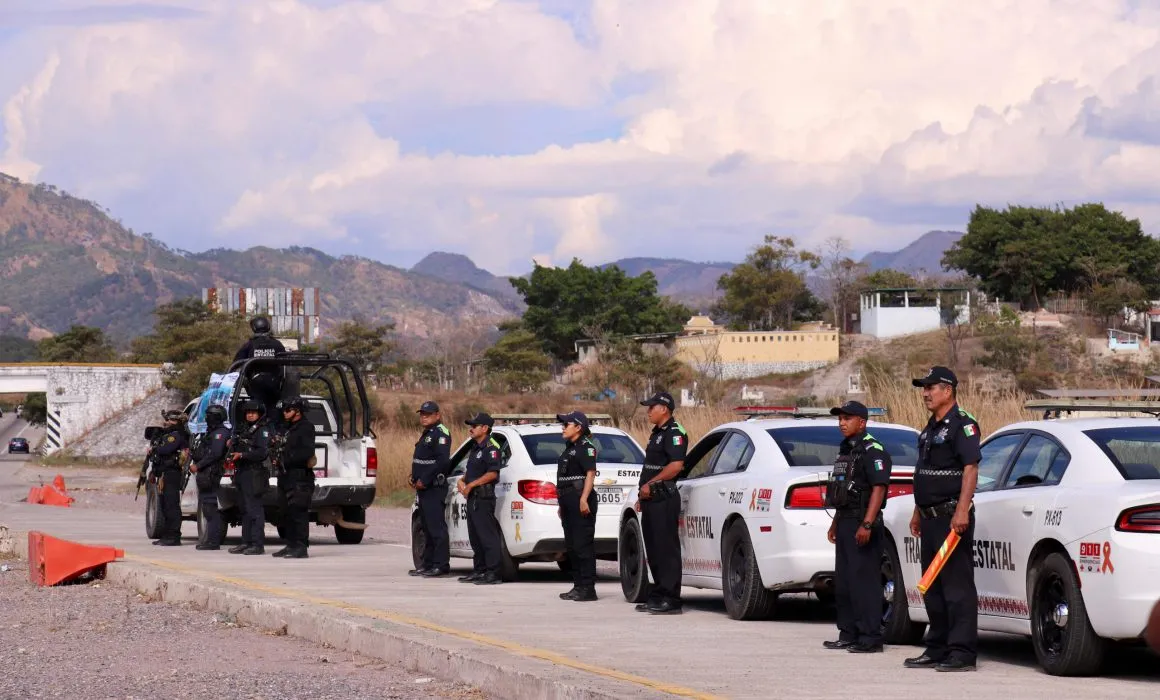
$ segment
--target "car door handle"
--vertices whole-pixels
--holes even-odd
[[[1022,507],[1022,514],[1029,516],[1033,514],[1035,509],[1033,505],[1027,504]]]
[[[720,488],[718,492],[720,494],[718,495],[724,496],[727,492],[728,491],[724,488]]]

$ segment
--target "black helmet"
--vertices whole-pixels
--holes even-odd
[[[251,411],[255,411],[260,413],[264,411],[264,405],[258,401],[250,399],[241,403],[240,409],[243,414]]]
[[[295,409],[304,414],[307,406],[306,401],[297,395],[296,397],[292,397],[281,402],[283,411],[288,410]]]
[[[219,405],[211,405],[206,411],[205,417],[207,425],[211,427],[216,427],[222,425],[227,419],[227,413],[225,408]]]
[[[270,332],[271,329],[270,320],[263,316],[259,316],[250,320],[249,326],[254,334],[266,334]]]

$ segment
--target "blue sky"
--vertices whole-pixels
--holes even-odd
[[[311,245],[333,254],[356,253],[406,267],[433,250],[464,252],[495,273],[523,273],[533,260],[564,264],[574,255],[593,263],[639,255],[737,261],[766,234],[791,235],[805,248],[842,236],[856,253],[897,249],[930,229],[962,229],[973,206],[1102,201],[1160,231],[1160,208],[1153,183],[1160,162],[1160,4],[1152,0],[1022,0],[838,3],[798,0],[754,4],[719,0],[5,0],[0,18],[0,170],[96,200],[124,222],[180,248]]]

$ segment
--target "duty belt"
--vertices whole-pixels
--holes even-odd
[[[958,505],[958,499],[953,499],[948,501],[930,506],[916,506],[921,517],[925,519],[931,519],[948,515],[953,515]],[[971,508],[973,511],[973,502]]]
[[[582,483],[586,476],[566,476],[557,478],[557,489],[577,489],[582,488]]]

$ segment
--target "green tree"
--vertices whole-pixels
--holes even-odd
[[[981,365],[1007,371],[1017,375],[1025,371],[1031,362],[1038,348],[1035,339],[1023,333],[1018,315],[1008,307],[1004,306],[997,317],[988,317],[979,323],[979,328],[984,337],[983,346],[986,353],[979,356],[978,361]]]
[[[103,331],[98,328],[74,325],[64,333],[41,340],[37,348],[38,360],[45,362],[99,363],[112,361],[117,358],[117,353]]]
[[[501,328],[503,334],[495,345],[484,352],[484,359],[488,373],[488,380],[494,387],[504,391],[521,392],[533,392],[538,390],[549,380],[551,359],[543,352],[541,341],[531,332],[516,324],[506,324]]]
[[[888,268],[884,268],[865,274],[859,278],[857,285],[862,292],[872,289],[901,289],[917,287],[917,283],[914,277],[909,273]]]
[[[23,362],[36,360],[38,356],[38,343],[22,337],[14,336],[0,336],[0,362]]]
[[[1103,320],[1108,325],[1113,317],[1121,317],[1125,309],[1140,312],[1146,311],[1150,306],[1147,294],[1143,287],[1135,282],[1123,278],[1105,282],[1097,283],[1092,287],[1088,296],[1092,312]]]
[[[165,372],[164,385],[177,391],[187,400],[198,395],[205,389],[211,373],[223,373],[228,370],[237,351],[250,334],[246,318],[240,314],[215,312],[198,299],[184,299],[158,307],[154,312],[156,319],[154,333],[134,340],[132,347],[133,361],[143,363],[173,363]]]
[[[796,250],[793,239],[766,235],[763,245],[758,246],[738,265],[718,280],[717,287],[725,293],[715,308],[715,312],[725,317],[733,330],[767,330],[788,329],[797,321],[812,320],[825,308],[809,290],[805,282],[805,271],[817,269],[821,261],[813,252]]]
[[[351,360],[362,373],[377,377],[382,372],[390,357],[397,349],[398,345],[391,337],[395,327],[394,323],[367,324],[360,319],[341,322],[333,331],[333,339],[324,345],[330,354]]]
[[[22,418],[32,425],[45,425],[47,421],[47,398],[45,393],[33,393],[28,395],[23,405]]]
[[[1160,242],[1144,233],[1139,221],[1108,210],[1101,204],[1084,204],[1071,209],[1011,206],[1002,211],[978,205],[971,214],[966,233],[942,258],[944,268],[962,270],[977,278],[983,291],[1039,308],[1042,297],[1052,292],[1082,292],[1116,275],[1141,285],[1150,297],[1160,293]]]
[[[529,278],[510,278],[510,282],[528,305],[521,322],[524,328],[542,342],[543,349],[559,360],[570,360],[576,357],[574,342],[583,336],[582,328],[594,326],[602,328],[611,335],[629,335],[679,331],[693,313],[687,308],[657,294],[656,277],[650,271],[633,278],[616,266],[588,267],[575,258],[567,268],[550,268],[536,265]]]

